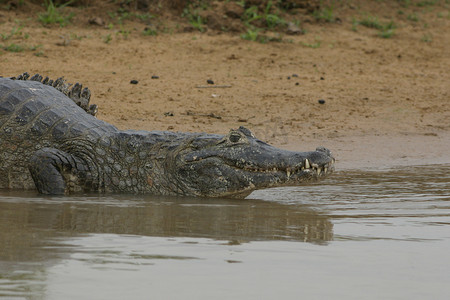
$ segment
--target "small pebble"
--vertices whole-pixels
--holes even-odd
[[[296,82],[295,85],[298,86],[299,84],[300,83]]]
[[[159,79],[159,76],[155,75],[151,76],[151,79]]]
[[[138,81],[136,80],[132,80],[131,79],[130,84],[138,84]]]
[[[320,104],[325,104],[325,100],[323,99],[319,99],[318,102]]]
[[[207,82],[207,84],[214,84],[214,81],[210,79],[208,79]]]
[[[292,77],[288,76],[287,79],[290,80],[291,78]]]
[[[325,80],[325,78],[324,77],[320,77],[320,80]]]
[[[292,77],[298,77],[298,74],[292,74]]]

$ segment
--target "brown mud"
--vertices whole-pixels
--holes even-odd
[[[337,159],[337,168],[368,168],[416,164],[450,163],[450,5],[445,1],[431,1],[425,7],[415,0],[408,6],[402,6],[400,1],[346,1],[333,6],[334,19],[329,22],[314,18],[307,8],[285,14],[292,19],[298,20],[303,34],[289,34],[283,28],[263,33],[272,41],[266,43],[244,40],[240,35],[247,29],[238,19],[225,15],[224,2],[214,1],[210,10],[202,11],[208,21],[204,26],[205,32],[198,31],[173,7],[150,6],[145,10],[158,16],[144,22],[135,17],[119,21],[119,5],[106,1],[92,1],[85,7],[67,7],[63,9],[76,15],[64,28],[57,25],[43,26],[36,17],[45,10],[40,5],[26,1],[0,10],[0,46],[0,76],[16,76],[22,72],[37,73],[54,78],[63,76],[70,82],[80,82],[92,90],[91,102],[99,105],[98,117],[123,129],[163,130],[226,133],[229,129],[244,126],[252,130],[259,138],[282,148],[294,150],[311,150],[320,145],[330,148]],[[386,39],[379,36],[379,30],[356,24],[355,20],[364,20],[368,16],[376,16],[382,24],[392,21],[396,24],[392,36]],[[14,52],[12,44],[22,48]],[[143,35],[144,29],[155,34]]]

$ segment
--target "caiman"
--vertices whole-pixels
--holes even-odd
[[[114,126],[96,118],[96,105],[89,105],[91,92],[80,84],[70,85],[62,78],[52,81],[37,74],[31,78],[25,73],[17,77],[0,78],[0,189],[36,190],[44,194],[68,194],[80,192],[145,193],[163,195],[182,195],[212,197],[232,197],[243,198],[254,190],[282,186],[297,186],[304,182],[319,179],[331,173],[334,168],[334,159],[328,149],[321,147],[309,152],[296,152],[279,149],[256,138],[251,131],[243,127],[231,131],[226,135],[199,133],[183,133],[164,131],[119,130]]]

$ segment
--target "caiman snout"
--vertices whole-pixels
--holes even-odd
[[[316,151],[325,153],[327,155],[331,157],[331,151],[328,149],[324,147],[318,147],[317,146]]]
[[[315,164],[321,165],[325,165],[330,164],[328,163],[334,164],[335,160],[330,150],[324,147],[317,147],[315,152],[311,152],[309,157],[313,160]]]
[[[327,175],[334,170],[334,166],[335,160],[332,155],[330,150],[326,148],[322,147],[318,147],[315,151],[307,152],[294,152],[288,164],[289,165],[286,169],[287,172],[286,183],[290,183],[298,181],[304,181],[318,179]]]

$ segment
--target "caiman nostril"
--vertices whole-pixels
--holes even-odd
[[[316,151],[321,152],[323,152],[327,154],[327,155],[331,155],[331,151],[328,149],[324,147],[318,147],[317,146]]]

